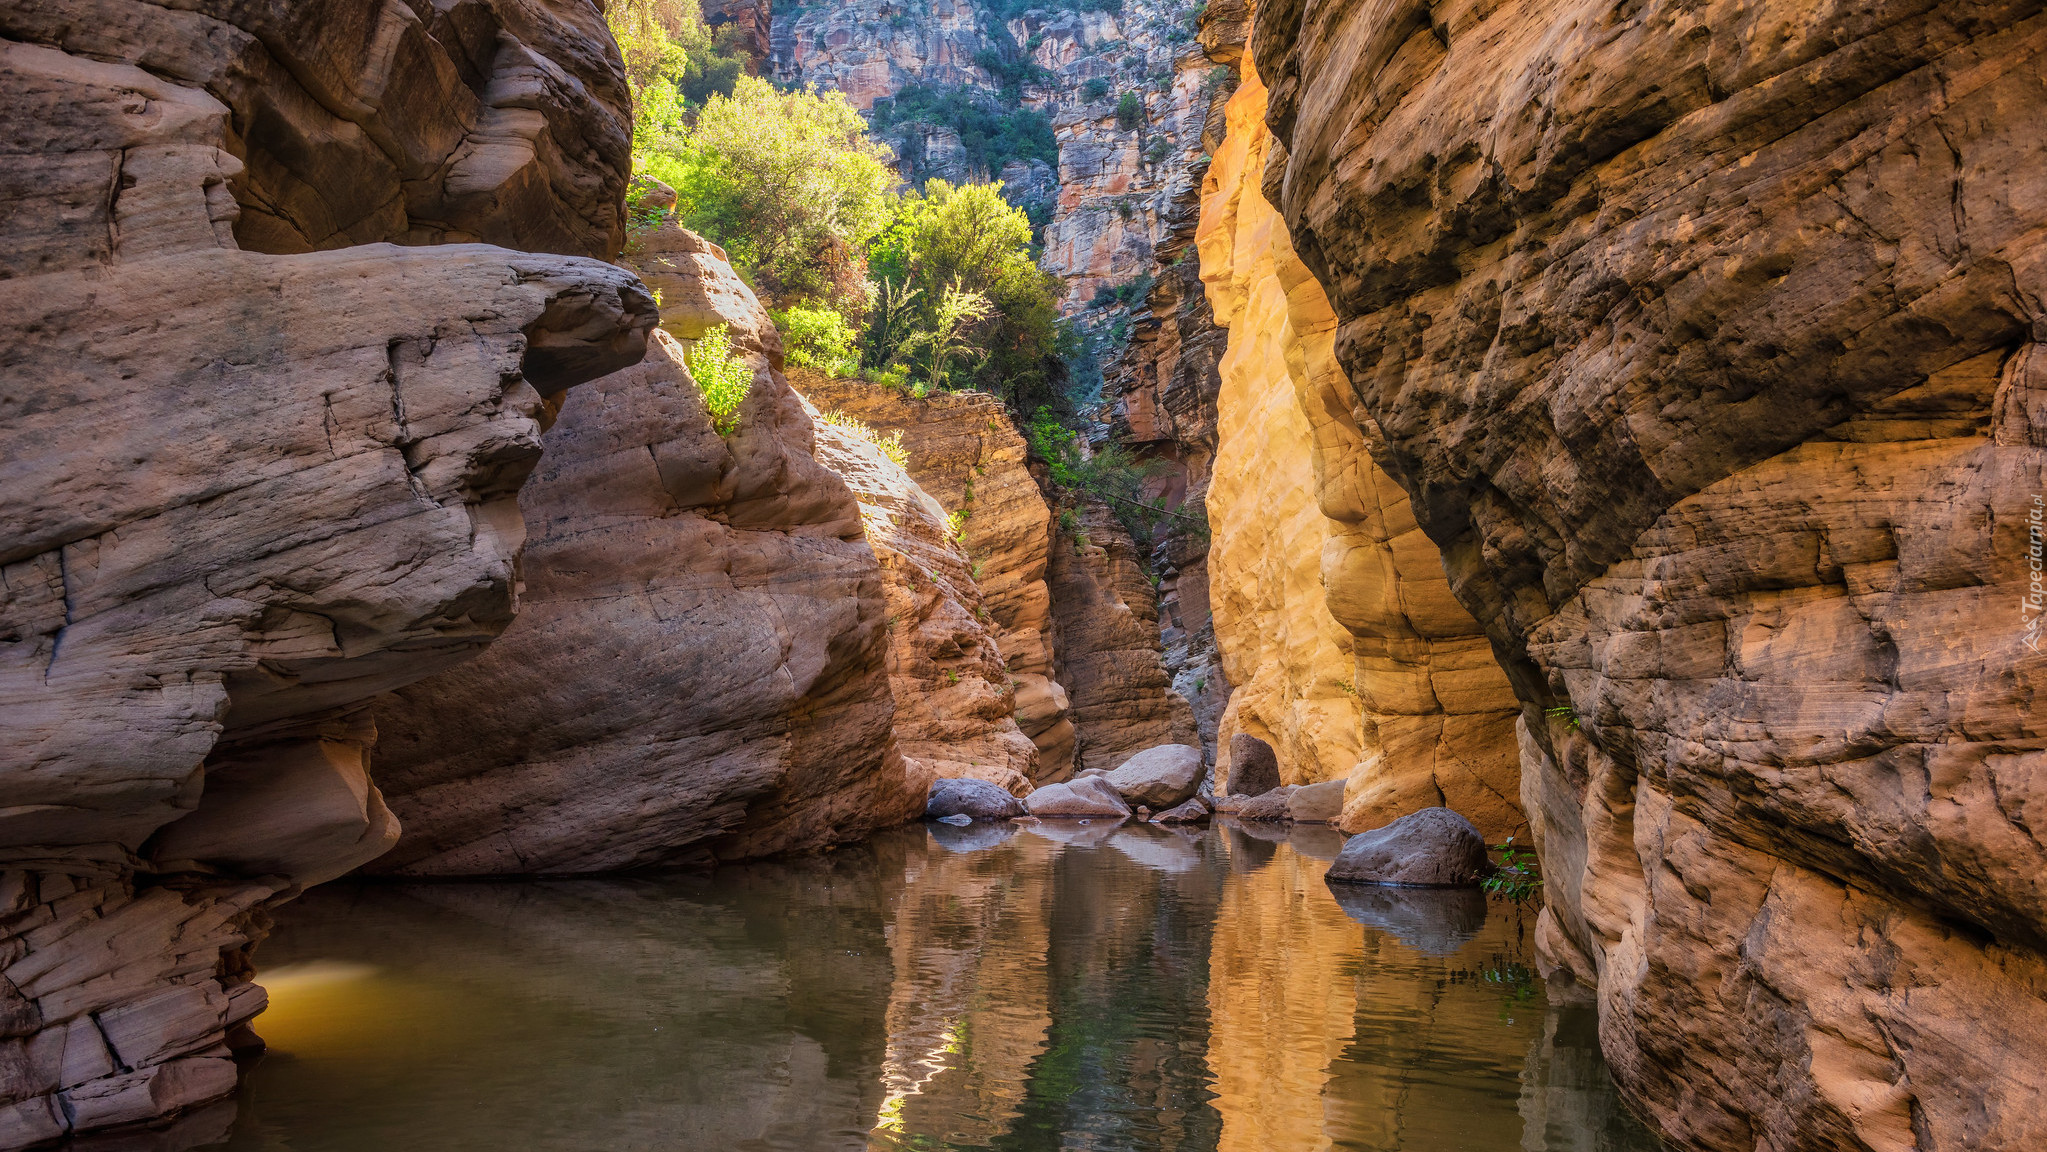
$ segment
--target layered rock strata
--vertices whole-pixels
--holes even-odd
[[[1039,749],[1034,780],[1062,780],[1072,769],[1075,733],[1067,690],[1054,678],[1052,600],[1045,578],[1053,542],[1052,514],[1026,464],[1027,448],[998,399],[979,393],[942,393],[919,399],[885,387],[799,369],[791,371],[792,384],[821,410],[841,413],[885,435],[898,437],[908,457],[908,475],[960,525],[957,534],[1015,696],[1015,720]]]
[[[1275,142],[1263,182],[1338,318],[1335,347],[1352,387],[1338,396],[1444,556],[1456,596],[1485,626],[1524,704],[1522,789],[1542,852],[1548,904],[1536,933],[1546,961],[1598,989],[1602,1043],[1623,1088],[1680,1148],[2022,1149],[2047,1140],[2047,1073],[2032,1055],[2047,1038],[2047,862],[2032,831],[2047,779],[2035,565],[2047,456],[2041,364],[2039,122],[2047,104],[2039,54],[2047,22],[2036,4],[1875,3],[1839,11],[1789,3],[1647,4],[1460,7],[1283,4],[1262,11],[1254,44]]]
[[[852,839],[920,812],[928,779],[912,779],[892,736],[895,708],[886,665],[892,604],[882,569],[863,535],[861,507],[843,479],[819,460],[811,414],[782,377],[780,338],[756,299],[711,245],[669,222],[635,250],[662,298],[663,327],[644,362],[570,394],[546,440],[547,455],[521,500],[533,530],[524,562],[525,604],[519,619],[483,658],[380,700],[379,781],[407,831],[376,870],[411,875],[588,872],[750,856]],[[721,435],[683,361],[682,344],[719,324],[754,370],[754,383],[728,435]]]
[[[1200,744],[1194,716],[1187,700],[1174,690],[1162,658],[1156,592],[1139,564],[1128,533],[1102,502],[1082,497],[1070,511],[1072,526],[1060,525],[1048,565],[1047,582],[1052,598],[1055,675],[1068,694],[1078,738],[1074,768],[1111,770],[1135,753],[1160,744]]]
[[[888,671],[895,704],[893,731],[912,781],[967,777],[990,781],[1018,795],[1027,795],[1039,773],[1037,748],[1016,722],[1020,683],[1007,672],[997,638],[999,633],[971,573],[973,565],[947,510],[878,447],[872,430],[821,421],[817,431],[817,460],[843,478],[858,498],[867,541],[880,563],[889,607]]]
[[[1274,149],[1263,123],[1266,91],[1248,57],[1242,81],[1227,107],[1227,134],[1207,174],[1199,232],[1202,275],[1218,321],[1230,330],[1217,404],[1220,443],[1206,500],[1212,537],[1208,563],[1217,642],[1232,690],[1219,749],[1237,732],[1258,736],[1277,751],[1284,784],[1349,779],[1344,828],[1361,832],[1431,805],[1453,807],[1495,839],[1523,830],[1513,729],[1517,704],[1476,620],[1452,597],[1437,548],[1416,524],[1403,490],[1372,460],[1370,430],[1350,410],[1350,384],[1335,354],[1336,323],[1327,298],[1290,246],[1285,224],[1258,190]],[[1217,776],[1230,774],[1224,755]]]
[[[471,656],[512,619],[522,525],[513,497],[537,458],[550,395],[639,359],[655,308],[630,273],[578,256],[609,256],[621,232],[626,156],[623,75],[598,15],[504,3],[447,4],[426,21],[406,5],[335,1],[276,10],[106,3],[15,3],[0,14],[0,120],[10,161],[0,183],[0,292],[8,338],[0,343],[0,715],[0,1148],[158,1117],[233,1089],[231,1051],[264,1001],[246,960],[270,902],[349,869],[387,847],[397,828],[367,773],[366,698]],[[428,249],[391,246],[479,239],[570,254],[544,257],[471,243]]]

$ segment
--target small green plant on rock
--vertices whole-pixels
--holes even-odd
[[[1567,721],[1569,730],[1577,731],[1580,727],[1580,720],[1576,715],[1572,706],[1567,704],[1543,709],[1543,713],[1546,718]]]
[[[1511,837],[1493,849],[1501,855],[1495,871],[1481,882],[1482,888],[1490,894],[1501,896],[1517,904],[1524,902],[1538,894],[1543,883],[1539,875],[1536,855],[1532,852],[1515,847],[1515,837]]]
[[[729,435],[739,427],[738,410],[751,391],[754,378],[753,369],[744,356],[733,352],[727,326],[719,325],[706,331],[685,354],[685,362],[701,393],[715,429],[721,437]]]

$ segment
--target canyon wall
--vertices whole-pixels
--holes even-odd
[[[998,399],[981,393],[936,393],[922,399],[867,382],[793,369],[790,382],[819,409],[840,413],[900,441],[911,479],[960,524],[958,538],[1014,693],[1014,719],[1039,750],[1032,778],[1045,783],[1065,778],[1072,770],[1075,733],[1067,690],[1053,676],[1053,598],[1045,580],[1054,534],[1052,514],[1027,466],[1027,447]]]
[[[2034,830],[2047,785],[2037,554],[2047,471],[2047,385],[2043,373],[2041,119],[2047,16],[2036,3],[1650,3],[1270,5],[1252,44],[1270,91],[1271,152],[1261,184],[1332,307],[1344,386],[1334,396],[1441,553],[1457,600],[1482,624],[1520,699],[1522,790],[1548,881],[1536,939],[1548,967],[1597,989],[1602,1045],[1623,1088],[1679,1148],[2022,1149],[2047,1140],[2047,1074],[2033,1055],[2047,1038],[2047,864]]]
[[[885,386],[798,370],[793,382],[817,407],[862,421],[883,435],[900,435],[910,475],[959,525],[958,533],[1015,693],[1015,720],[1039,747],[1036,782],[1057,782],[1081,767],[1113,769],[1131,754],[1159,744],[1198,742],[1192,713],[1162,663],[1157,595],[1139,567],[1127,532],[1100,501],[1081,500],[1057,519],[1027,465],[1027,448],[998,399],[974,392],[915,398]]]
[[[245,957],[269,904],[377,855],[397,831],[367,772],[367,698],[469,657],[512,619],[522,525],[513,497],[538,456],[551,396],[641,358],[655,307],[632,275],[605,263],[624,233],[619,203],[628,168],[624,78],[598,14],[504,1],[443,4],[427,20],[405,4],[343,0],[278,7],[29,1],[0,10],[0,116],[11,161],[0,181],[0,325],[0,524],[0,1148],[156,1117],[232,1090],[245,1021],[264,1006]]]
[[[870,546],[860,504],[841,471],[880,469],[841,440],[821,447],[811,414],[783,377],[780,337],[759,303],[715,247],[669,220],[636,237],[630,257],[662,299],[662,330],[644,363],[570,393],[546,439],[543,463],[520,499],[533,529],[522,565],[527,588],[520,617],[482,658],[379,700],[378,779],[406,832],[372,870],[413,876],[592,872],[744,857],[853,839],[919,812],[928,777],[906,763],[894,736],[897,708],[887,665],[891,629],[942,625],[886,572],[944,564],[932,557]],[[722,435],[682,359],[682,344],[721,324],[754,373],[751,391]],[[873,509],[883,525],[916,495],[904,477],[891,510]],[[947,635],[971,682],[1003,699]]]
[[[1220,442],[1206,499],[1213,540],[1208,558],[1216,640],[1233,690],[1218,740],[1219,776],[1226,778],[1228,737],[1244,731],[1273,745],[1286,784],[1347,778],[1344,827],[1361,832],[1430,805],[1451,806],[1495,840],[1524,830],[1513,727],[1518,706],[1477,622],[1452,598],[1438,551],[1415,523],[1404,494],[1369,456],[1367,436],[1345,401],[1350,387],[1335,352],[1336,323],[1328,299],[1291,248],[1284,223],[1260,193],[1273,143],[1263,124],[1267,93],[1249,59],[1241,59],[1242,81],[1226,107],[1226,135],[1207,171],[1197,242],[1204,282],[1218,322],[1230,331],[1217,404]]]

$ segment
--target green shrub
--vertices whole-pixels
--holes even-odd
[[[1116,123],[1122,131],[1135,131],[1143,124],[1145,111],[1142,99],[1135,92],[1125,92],[1119,98],[1116,110]]]
[[[756,77],[741,76],[731,96],[712,96],[684,133],[667,136],[635,159],[636,169],[670,184],[678,193],[676,214],[683,225],[724,246],[736,268],[770,299],[778,301],[833,301],[850,310],[864,306],[866,291],[862,254],[890,217],[896,178],[887,163],[888,150],[867,138],[865,121],[840,92],[780,91]]]
[[[730,435],[739,425],[738,410],[749,394],[754,380],[753,370],[744,355],[735,353],[730,344],[727,326],[719,325],[706,331],[685,354],[685,363],[697,385],[719,435]]]
[[[1088,80],[1083,87],[1081,95],[1083,100],[1088,103],[1094,103],[1104,100],[1108,95],[1110,85],[1105,77],[1095,77]]]
[[[832,376],[848,375],[857,369],[857,332],[838,311],[828,309],[793,306],[785,310],[769,313],[783,335],[787,362],[794,366],[816,369]]]

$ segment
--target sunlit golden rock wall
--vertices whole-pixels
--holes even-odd
[[[1458,599],[1484,624],[1524,706],[1523,793],[1545,862],[1544,957],[1599,991],[1602,1042],[1622,1085],[1680,1148],[2025,1150],[2047,1145],[2047,969],[2047,717],[2039,527],[2047,494],[2047,242],[2041,122],[2047,115],[2047,14],[2036,0],[1447,3],[1286,0],[1263,9],[1252,41],[1275,143],[1262,185],[1333,305],[1350,409],[1442,552]]]
[[[1234,691],[1217,745],[1225,777],[1229,735],[1246,731],[1273,744],[1288,784],[1348,778],[1344,827],[1361,831],[1427,806],[1448,805],[1469,817],[1489,836],[1505,836],[1523,827],[1513,735],[1514,699],[1478,626],[1450,595],[1438,552],[1414,522],[1405,494],[1371,461],[1368,438],[1342,399],[1350,388],[1334,352],[1335,318],[1320,287],[1292,252],[1284,224],[1259,191],[1272,141],[1264,126],[1265,90],[1247,56],[1242,81],[1227,107],[1227,133],[1208,172],[1198,239],[1203,278],[1218,320],[1230,329],[1219,399],[1219,446],[1207,503],[1213,536],[1209,562],[1217,641]]]

